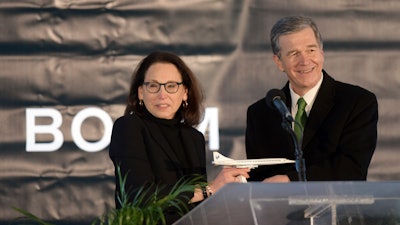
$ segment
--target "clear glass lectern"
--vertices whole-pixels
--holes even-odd
[[[356,181],[354,182],[303,182],[277,183],[271,184],[254,182],[229,184],[202,203],[178,221],[174,225],[260,225],[353,225],[400,225],[400,182],[368,182]]]

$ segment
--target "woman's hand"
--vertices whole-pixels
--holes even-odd
[[[227,168],[223,168],[214,180],[214,181],[210,183],[207,187],[206,193],[209,196],[213,194],[223,187],[225,184],[235,182],[241,182],[241,176],[245,177],[246,179],[249,178],[248,172],[250,172],[250,169],[246,168],[239,168],[225,167]],[[204,200],[203,194],[203,190],[199,187],[195,187],[194,194],[192,198],[189,202],[192,203]]]

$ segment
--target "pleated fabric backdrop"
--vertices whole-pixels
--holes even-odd
[[[206,96],[205,106],[218,112],[212,116],[217,119],[218,133],[207,137],[217,144],[210,150],[217,150],[236,159],[245,158],[244,143],[245,121],[247,106],[264,96],[269,89],[282,87],[286,81],[285,75],[277,70],[273,64],[268,35],[272,24],[282,16],[299,14],[312,17],[318,23],[324,39],[325,68],[334,78],[369,89],[377,95],[379,103],[378,145],[370,167],[368,181],[396,180],[400,178],[399,134],[400,62],[400,1],[394,0],[376,1],[372,0],[332,1],[308,0],[222,0],[218,1],[196,0],[117,0],[113,1],[97,0],[70,1],[66,0],[46,1],[32,0],[6,1],[2,0],[0,7],[0,224],[6,224],[21,215],[11,207],[18,207],[56,224],[88,224],[114,206],[114,173],[112,164],[108,157],[108,144],[112,121],[122,115],[132,73],[139,60],[152,51],[157,50],[171,51],[181,56],[193,70],[202,83]],[[208,157],[210,178],[219,169],[212,166],[210,153]]]

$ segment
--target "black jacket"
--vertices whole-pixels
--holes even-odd
[[[366,180],[369,165],[376,146],[377,138],[378,104],[374,94],[360,87],[336,81],[324,71],[324,78],[306,123],[304,133],[302,150],[306,165],[306,179],[312,181],[335,180]],[[247,113],[246,144],[247,158],[276,158],[280,157],[295,159],[294,148],[290,136],[281,126],[282,117],[277,110],[269,108],[266,103],[264,98],[248,107]],[[251,171],[249,181],[262,180],[273,175],[284,174],[288,175],[291,180],[298,180],[298,175],[293,164],[262,166]],[[291,100],[288,82],[282,89],[286,96],[288,109],[291,109]]]
[[[205,142],[203,134],[191,127],[179,125],[179,134],[174,141],[178,142],[182,142],[183,149],[186,159],[189,163],[182,162],[182,156],[178,156],[171,146],[155,120],[148,117],[139,117],[136,113],[118,118],[114,123],[109,151],[109,155],[113,162],[115,167],[119,166],[123,175],[128,174],[125,188],[132,193],[131,199],[135,196],[140,187],[151,184],[166,186],[163,190],[162,194],[167,194],[171,188],[178,180],[187,175],[199,174],[205,176],[206,171],[205,160]],[[116,179],[116,193],[119,189],[119,183]],[[194,193],[188,193],[188,198],[192,197]],[[120,207],[116,197],[116,207]],[[174,216],[171,222],[179,217]]]

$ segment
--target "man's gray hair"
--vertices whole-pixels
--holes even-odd
[[[275,23],[270,32],[270,37],[272,52],[280,58],[280,54],[281,48],[279,44],[279,36],[290,34],[302,30],[306,28],[311,27],[313,31],[320,48],[323,49],[323,42],[322,37],[316,24],[311,18],[300,16],[287,16],[289,17],[284,17],[280,19]]]

